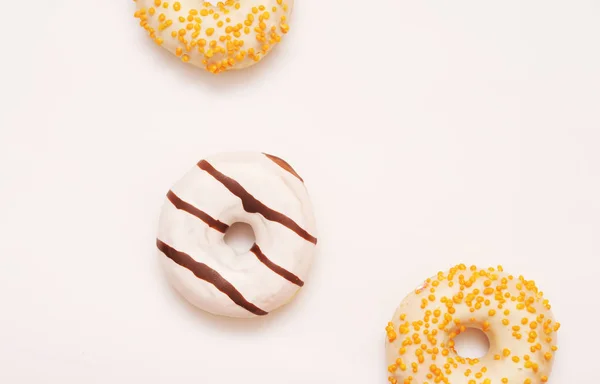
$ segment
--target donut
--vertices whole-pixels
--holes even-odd
[[[228,70],[248,67],[258,62],[267,55],[289,30],[289,19],[294,0],[228,0],[216,3],[204,2],[200,0],[182,0],[171,2],[159,0],[135,0],[137,9],[134,15],[156,44],[163,47],[178,57],[184,62],[203,68],[212,73],[218,73]]]
[[[257,152],[231,152],[213,155],[199,162],[171,187],[166,196],[161,210],[156,243],[161,261],[169,281],[182,296],[195,306],[214,315],[242,318],[263,316],[289,302],[304,285],[313,260],[317,241],[314,214],[304,181],[287,162],[276,156]],[[246,223],[252,227],[256,240],[249,251],[239,254],[225,242],[224,235],[233,223]]]
[[[461,264],[450,269],[447,273],[441,272],[427,280],[404,299],[386,327],[386,357],[390,384],[431,384],[435,383],[458,384],[536,384],[548,382],[557,349],[557,332],[561,325],[554,319],[549,302],[533,281],[505,273],[502,267],[483,269]],[[488,337],[490,348],[487,354],[479,359],[462,358],[455,350],[455,337],[469,328],[480,329]]]

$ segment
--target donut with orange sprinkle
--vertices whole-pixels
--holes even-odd
[[[460,264],[427,280],[403,300],[386,328],[386,356],[390,384],[538,384],[548,382],[557,349],[557,332],[561,325],[554,319],[549,302],[533,281],[504,272],[502,267],[484,269]],[[489,338],[490,348],[488,354],[479,359],[463,358],[456,352],[454,338],[469,328],[478,328]]]
[[[289,30],[289,19],[294,0],[229,0],[212,3],[199,0],[181,0],[175,1],[151,0],[135,0],[137,9],[134,15],[139,20],[139,24],[156,44],[166,49],[178,57],[184,62],[203,68],[212,73],[218,73],[228,70],[245,68],[258,62],[272,50]]]

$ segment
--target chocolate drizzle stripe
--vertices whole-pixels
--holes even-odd
[[[193,272],[195,276],[213,285],[220,291],[227,295],[231,300],[241,307],[256,315],[261,316],[267,315],[269,313],[247,301],[239,291],[216,271],[205,264],[196,261],[188,254],[176,250],[157,238],[157,245],[158,249],[177,264]]]
[[[209,215],[190,204],[182,200],[173,192],[169,190],[167,197],[169,200],[177,209],[182,210],[198,218],[206,223],[209,227],[213,228],[222,233],[225,233],[229,227],[228,225],[217,220],[213,218]]]
[[[291,166],[291,165],[284,160],[278,157],[265,153],[263,153],[264,155],[282,168],[297,178],[302,182],[304,182],[304,181]]]
[[[242,187],[238,182],[215,169],[212,165],[204,159],[197,164],[199,168],[205,171],[226,187],[232,193],[241,199],[243,207],[248,213],[259,213],[268,220],[280,223],[294,232],[304,239],[314,244],[317,244],[317,239],[311,235],[290,218],[285,215],[270,208],[255,198]]]
[[[292,283],[301,287],[305,284],[303,281],[295,275],[287,270],[272,262],[261,250],[259,246],[255,243],[250,250],[251,252],[255,254],[258,259],[270,269],[274,272]]]

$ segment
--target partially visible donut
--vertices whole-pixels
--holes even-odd
[[[426,280],[424,284],[408,295],[399,306],[386,328],[386,350],[390,383],[395,384],[538,384],[548,382],[557,348],[557,332],[560,326],[554,319],[549,302],[538,289],[533,281],[505,273],[501,267],[496,268],[480,269],[475,266],[468,268],[461,264]],[[490,343],[489,353],[481,359],[470,359],[459,356],[454,349],[454,338],[468,328],[478,328],[486,334]]]
[[[308,275],[317,243],[315,223],[311,203],[302,179],[287,162],[275,156],[254,152],[236,152],[215,155],[201,161],[177,182],[168,193],[160,216],[157,245],[162,263],[173,286],[192,304],[212,314],[234,317],[246,317],[263,316],[289,302],[303,285]],[[254,231],[256,242],[248,252],[239,254],[225,242],[224,235],[229,226],[238,222],[249,224]]]
[[[294,0],[228,0],[216,3],[204,2],[200,0],[180,0],[171,2],[159,0],[134,0],[138,6],[134,16],[140,20],[140,24],[157,44],[179,57],[182,61],[203,68],[212,73],[217,73],[232,69],[241,69],[255,64],[268,54],[289,30],[289,20]]]

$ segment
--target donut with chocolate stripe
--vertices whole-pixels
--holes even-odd
[[[303,180],[289,164],[279,157],[259,152],[232,152],[217,154],[200,161],[172,186],[167,193],[160,216],[157,243],[160,258],[170,282],[181,295],[195,306],[212,314],[240,318],[263,316],[289,302],[304,284],[310,270],[317,242],[315,221],[311,202]],[[251,226],[257,242],[246,252],[239,254],[225,242],[224,235],[232,224],[241,222]]]

